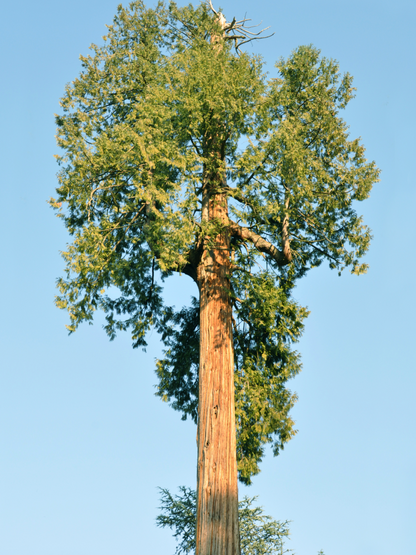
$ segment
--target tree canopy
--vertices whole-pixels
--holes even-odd
[[[62,114],[57,116],[60,173],[56,199],[50,199],[74,240],[65,251],[66,276],[58,280],[57,306],[68,310],[71,321],[68,328],[72,333],[82,321],[91,322],[97,308],[106,312],[106,331],[112,340],[118,331],[130,329],[134,347],[146,346],[146,334],[151,328],[159,331],[166,346],[164,358],[157,362],[158,394],[186,417],[197,419],[199,346],[199,300],[194,298],[188,307],[177,310],[163,302],[163,281],[176,271],[195,281],[202,254],[225,228],[230,235],[230,297],[233,309],[233,335],[235,358],[235,392],[239,478],[247,484],[258,471],[265,444],[271,441],[275,455],[296,432],[289,412],[297,397],[287,388],[287,381],[301,370],[301,362],[293,346],[301,335],[307,311],[293,300],[292,292],[297,280],[324,261],[339,272],[347,268],[358,275],[367,269],[359,260],[369,247],[370,232],[356,211],[356,202],[366,199],[379,174],[374,162],[367,162],[360,140],[349,138],[347,125],[339,115],[354,95],[351,75],[341,75],[337,62],[324,58],[314,46],[302,46],[276,64],[274,77],[267,76],[261,57],[237,50],[232,35],[233,22],[224,28],[206,5],[184,7],[160,2],[150,10],[139,0],[124,8],[120,6],[102,46],[93,45],[89,56],[82,56],[82,73],[67,88],[61,102]],[[227,198],[230,216],[227,222],[207,217],[202,192],[207,174],[222,174],[215,193]]]

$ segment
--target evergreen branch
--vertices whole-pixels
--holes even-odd
[[[193,137],[192,136],[191,134],[190,137],[190,141],[193,147],[194,147],[196,151],[199,156],[202,156],[202,154],[199,148],[194,141]]]
[[[339,244],[332,241],[325,235],[323,231],[318,228],[310,219],[307,215],[303,214],[298,208],[294,208],[298,214],[302,219],[305,222],[313,228],[314,228],[319,235],[326,241],[334,246],[338,246],[336,245]],[[335,233],[337,233],[344,230],[346,226],[343,226],[336,230],[335,229]]]
[[[336,258],[331,255],[327,252],[321,249],[316,246],[314,241],[309,241],[306,239],[302,239],[298,237],[294,234],[291,235],[296,239],[309,245],[314,249],[323,254],[325,258],[326,257],[331,259],[338,265],[340,261]]]

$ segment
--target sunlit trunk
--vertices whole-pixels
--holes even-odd
[[[238,518],[238,499],[234,394],[234,366],[232,332],[232,314],[229,296],[230,248],[229,230],[225,229],[214,238],[211,245],[206,241],[203,255],[198,270],[198,281],[200,292],[200,352],[199,385],[198,446],[198,474],[196,555],[240,555],[240,548]],[[205,187],[203,206],[203,218],[227,224],[228,220],[227,199],[223,194],[215,194],[214,188]]]

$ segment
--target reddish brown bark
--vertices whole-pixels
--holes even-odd
[[[234,387],[234,360],[232,336],[232,311],[229,296],[230,246],[230,234],[228,223],[227,198],[223,193],[216,194],[212,188],[206,187],[203,204],[203,219],[214,221],[223,226],[218,234],[205,242],[205,247],[198,269],[198,283],[200,291],[200,355],[199,378],[197,523],[196,544],[196,555],[240,555],[240,544],[238,520],[238,499]]]

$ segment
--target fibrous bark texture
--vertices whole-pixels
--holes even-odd
[[[232,315],[229,294],[230,248],[230,233],[228,223],[227,201],[225,195],[206,191],[205,202],[205,217],[219,225],[221,230],[215,236],[206,240],[204,250],[198,270],[198,283],[200,291],[200,352],[199,385],[198,446],[198,477],[196,555],[240,555],[240,545],[238,521],[238,500],[234,387],[234,364],[232,334]]]

